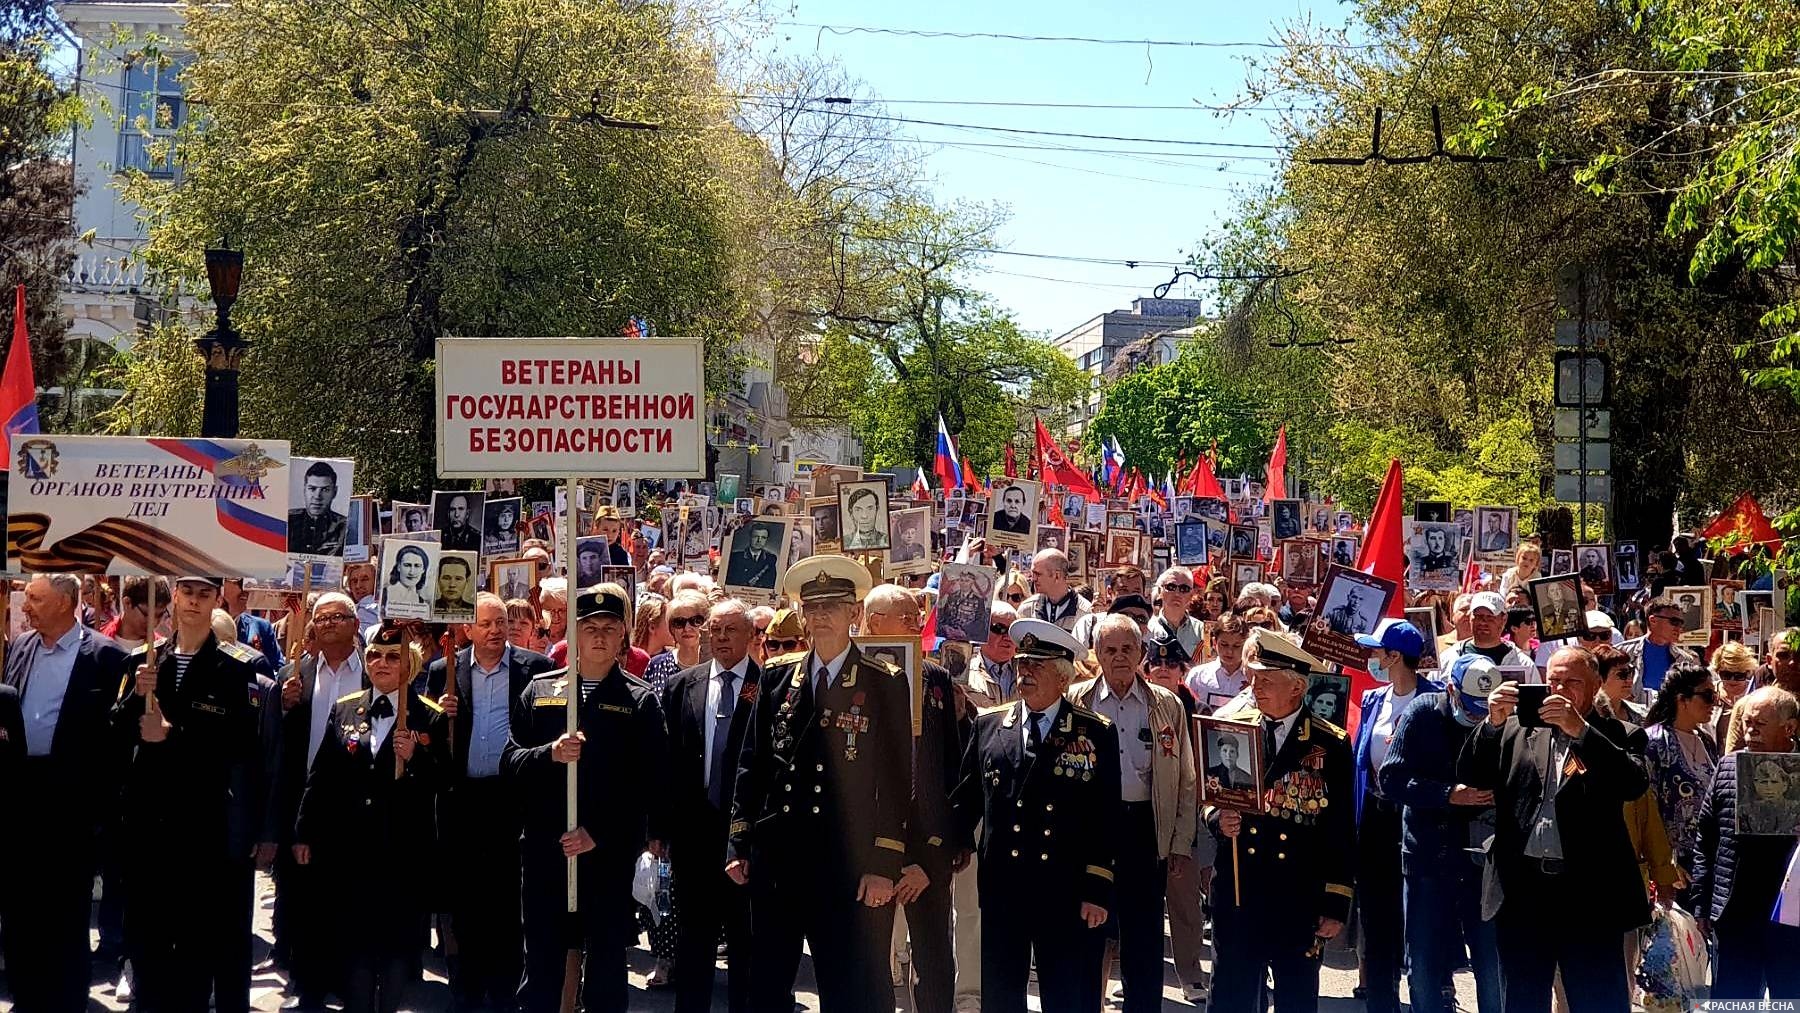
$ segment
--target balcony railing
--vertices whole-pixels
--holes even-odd
[[[127,294],[136,294],[145,287],[146,271],[143,262],[115,253],[91,251],[79,254],[69,268],[65,280],[66,285],[73,291]]]

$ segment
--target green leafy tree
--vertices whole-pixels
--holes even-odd
[[[64,371],[66,324],[59,307],[59,286],[73,258],[72,205],[76,190],[65,161],[68,130],[80,117],[80,104],[44,69],[50,13],[46,3],[26,2],[0,13],[0,335],[10,337],[14,322],[14,286],[25,285],[27,321],[38,383],[53,386]]]
[[[889,201],[861,220],[843,245],[843,278],[836,310],[824,317],[823,334],[790,347],[779,373],[788,383],[791,415],[798,421],[848,424],[863,443],[866,461],[875,466],[930,466],[935,455],[937,417],[941,413],[961,452],[977,469],[993,469],[1009,441],[1031,439],[1033,417],[1041,417],[1054,429],[1061,427],[1069,404],[1086,395],[1090,379],[1042,338],[1021,331],[1014,320],[963,280],[971,260],[989,247],[1002,217],[996,209],[976,207],[939,208],[908,198]]]
[[[1664,231],[1680,158],[1664,136],[1689,115],[1668,101],[1674,86],[1617,77],[1609,68],[1658,66],[1627,5],[1555,0],[1524,6],[1501,0],[1361,0],[1347,33],[1293,27],[1286,52],[1253,72],[1250,93],[1301,108],[1282,127],[1295,154],[1281,169],[1278,188],[1246,204],[1238,231],[1223,244],[1226,256],[1297,272],[1253,293],[1238,285],[1256,339],[1312,344],[1331,376],[1322,408],[1332,421],[1332,437],[1316,447],[1327,487],[1361,503],[1389,453],[1400,453],[1412,480],[1529,508],[1549,484],[1552,442],[1551,378],[1559,276],[1575,267],[1611,280],[1608,351],[1615,369],[1612,404],[1614,533],[1653,544],[1667,538],[1674,504],[1700,511],[1720,506],[1743,488],[1783,488],[1800,469],[1789,406],[1745,383],[1731,348],[1779,298],[1766,279],[1737,268],[1696,280],[1688,272],[1694,244]],[[1356,156],[1369,151],[1373,109],[1383,108],[1382,155],[1433,155],[1432,106],[1439,107],[1452,151],[1499,158],[1478,164],[1437,157],[1415,164],[1318,165],[1314,158]],[[1512,111],[1489,96],[1515,96],[1548,81],[1590,82],[1582,105]],[[1639,151],[1611,165],[1618,188],[1597,194],[1577,175],[1597,153]],[[1319,46],[1323,43],[1364,42],[1368,48]]]
[[[234,320],[255,345],[243,375],[244,432],[293,439],[296,451],[353,455],[367,484],[393,492],[430,487],[435,469],[434,342],[444,335],[616,335],[634,315],[650,318],[662,334],[700,336],[707,344],[709,386],[731,386],[750,311],[779,281],[759,262],[760,240],[788,228],[789,193],[768,169],[767,151],[736,124],[703,8],[682,12],[662,4],[596,4],[573,0],[328,0],[314,4],[240,0],[185,8],[193,62],[184,79],[189,99],[202,113],[157,154],[181,167],[178,183],[136,176],[125,191],[144,206],[151,231],[145,256],[158,277],[202,292],[201,250],[221,239],[246,250],[245,282]],[[129,364],[115,427],[186,431],[196,416],[193,353],[177,341],[152,341]],[[136,58],[166,58],[148,46]]]

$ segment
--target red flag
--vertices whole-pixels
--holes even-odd
[[[1405,586],[1404,521],[1402,468],[1397,458],[1392,460],[1366,527],[1356,569],[1396,582],[1398,587],[1388,606],[1387,617],[1403,619],[1406,599]],[[1360,700],[1365,692],[1378,684],[1367,672],[1353,668],[1345,668],[1352,681],[1352,699]],[[1361,715],[1353,707],[1349,713],[1349,727],[1353,736]]]
[[[1174,474],[1182,477],[1180,484],[1176,486],[1175,491],[1176,495],[1188,495],[1192,493],[1188,488],[1188,480],[1192,477],[1189,472],[1184,452],[1179,459],[1178,466]]]
[[[1010,442],[1004,446],[1004,475],[1008,478],[1018,478],[1014,445]]]
[[[1052,495],[1047,498],[1048,518],[1048,525],[1062,527],[1067,526],[1067,522],[1063,514],[1060,503],[1061,496]]]
[[[965,457],[963,461],[963,472],[968,492],[977,495],[988,495],[988,490],[972,466]],[[1008,447],[1009,456],[1010,458],[1010,447]]]
[[[1286,498],[1285,470],[1287,462],[1287,444],[1285,430],[1285,422],[1279,429],[1277,441],[1268,461],[1265,484],[1265,501],[1272,503],[1276,499]]]
[[[1734,555],[1744,554],[1754,545],[1764,545],[1771,553],[1779,553],[1781,546],[1781,537],[1767,518],[1753,494],[1746,492],[1699,533],[1701,537],[1729,545],[1727,551]]]
[[[35,434],[40,432],[36,404],[36,393],[26,315],[27,311],[25,285],[16,286],[13,338],[0,379],[0,472],[9,469],[13,456],[11,449],[12,437],[19,434]]]
[[[1213,470],[1212,462],[1203,456],[1196,463],[1192,483],[1191,494],[1200,497],[1226,501],[1227,497]]]
[[[1074,492],[1090,498],[1098,498],[1099,494],[1088,475],[1070,462],[1040,419],[1035,419],[1037,452],[1040,465],[1040,475],[1045,484],[1059,484]]]

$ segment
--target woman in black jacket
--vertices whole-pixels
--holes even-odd
[[[1721,758],[1699,817],[1699,833],[1692,859],[1701,926],[1717,940],[1712,1000],[1760,1000],[1766,990],[1772,997],[1800,996],[1800,928],[1777,924],[1770,918],[1796,838],[1794,834],[1739,834],[1737,782],[1739,763],[1745,752],[1791,752],[1800,718],[1800,699],[1776,687],[1765,687],[1742,700],[1744,736],[1742,748]]]

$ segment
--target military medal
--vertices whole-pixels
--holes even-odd
[[[858,754],[856,742],[858,734],[867,731],[870,726],[870,719],[861,713],[864,694],[858,693],[854,695],[852,705],[848,712],[839,715],[836,726],[846,733],[845,750],[845,761],[855,761]]]

